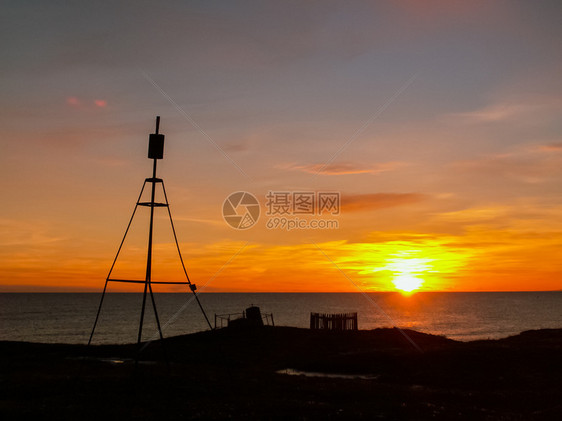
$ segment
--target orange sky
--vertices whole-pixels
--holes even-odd
[[[0,237],[0,291],[100,291],[144,180],[151,175],[151,163],[146,157],[148,134],[154,131],[154,115],[162,115],[161,132],[166,135],[165,156],[157,168],[165,181],[180,244],[191,279],[204,291],[387,291],[408,283],[428,291],[561,290],[562,262],[562,32],[557,18],[562,10],[558,2],[471,2],[432,0],[421,9],[416,1],[331,3],[299,2],[214,2],[210,4],[171,2],[165,9],[116,1],[110,11],[104,5],[39,7],[39,3],[13,4],[1,43],[6,56],[0,103],[2,126]],[[338,192],[341,197],[340,214],[311,217],[337,221],[337,229],[268,230],[267,192]],[[143,279],[148,225],[147,209],[139,210],[113,276]],[[154,279],[182,280],[165,211],[156,210]],[[235,191],[249,191],[261,201],[261,219],[248,230],[234,230],[222,218],[223,201]],[[141,291],[137,286],[114,284],[112,291]]]

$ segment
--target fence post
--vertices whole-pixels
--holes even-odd
[[[337,331],[352,330],[358,330],[357,313],[339,313],[335,314],[319,313],[310,312],[310,329],[337,330]]]

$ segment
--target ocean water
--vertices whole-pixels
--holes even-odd
[[[340,313],[357,311],[359,329],[399,326],[464,341],[506,337],[526,330],[544,328],[562,328],[562,292],[500,292],[436,293],[424,292],[407,297],[397,293],[370,293],[366,295],[358,293],[203,293],[198,296],[213,326],[216,314],[239,313],[252,304],[260,307],[263,313],[273,313],[275,325],[309,327],[310,312]],[[100,294],[92,293],[1,293],[0,298],[0,340],[24,341],[54,343],[87,343],[99,304]],[[108,293],[105,298],[93,343],[100,344],[136,342],[143,294],[129,293]],[[159,294],[155,298],[164,336],[172,336],[205,330],[209,328],[199,307],[189,294]],[[150,300],[147,301],[143,339],[147,340],[158,337]]]

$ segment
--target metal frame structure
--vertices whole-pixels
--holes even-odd
[[[176,233],[163,180],[156,177],[157,160],[162,159],[164,135],[159,134],[160,117],[156,116],[156,134],[150,135],[149,158],[153,158],[153,168],[152,177],[145,179],[134,209],[106,279],[97,313],[88,343],[90,346],[96,328],[109,282],[133,283],[144,284],[144,288],[137,343],[138,349],[136,363],[140,353],[147,296],[149,292],[156,320],[160,341],[167,361],[167,357],[164,344],[162,331],[152,288],[152,284],[175,284],[186,285],[193,294],[211,330],[213,328],[202,306],[196,291],[196,285],[190,281],[181,253]],[[148,245],[145,280],[116,279],[110,278],[132,223],[134,217],[139,206],[150,207],[150,217]],[[186,280],[182,282],[162,281],[153,281],[152,276],[154,211],[158,207],[163,207],[167,209],[176,246]],[[147,183],[151,183],[151,202],[140,202]],[[164,195],[165,203],[155,202],[156,184],[160,184]]]

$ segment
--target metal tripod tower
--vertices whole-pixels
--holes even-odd
[[[140,350],[147,296],[149,293],[152,304],[161,343],[166,357],[161,326],[159,318],[152,288],[152,284],[179,284],[186,285],[192,293],[204,316],[208,325],[212,329],[211,324],[202,306],[196,293],[196,285],[191,282],[187,273],[180,249],[168,202],[163,180],[156,177],[157,160],[163,158],[164,139],[164,135],[159,133],[160,116],[156,116],[156,129],[154,134],[150,134],[149,139],[148,158],[153,160],[153,170],[152,177],[145,179],[134,209],[121,242],[106,279],[98,310],[88,343],[90,345],[95,331],[109,282],[135,283],[144,284],[144,290],[140,318],[137,343],[139,352],[137,352],[137,363]],[[149,234],[145,280],[116,279],[110,278],[124,243],[137,209],[139,206],[150,207],[150,213]],[[163,207],[167,209],[174,238],[179,257],[186,279],[186,281],[179,282],[165,281],[152,281],[152,259],[154,216],[154,208]],[[141,202],[142,195],[147,183],[151,183],[151,198],[150,202]],[[155,202],[156,184],[161,185],[164,196],[165,202],[161,203]]]

